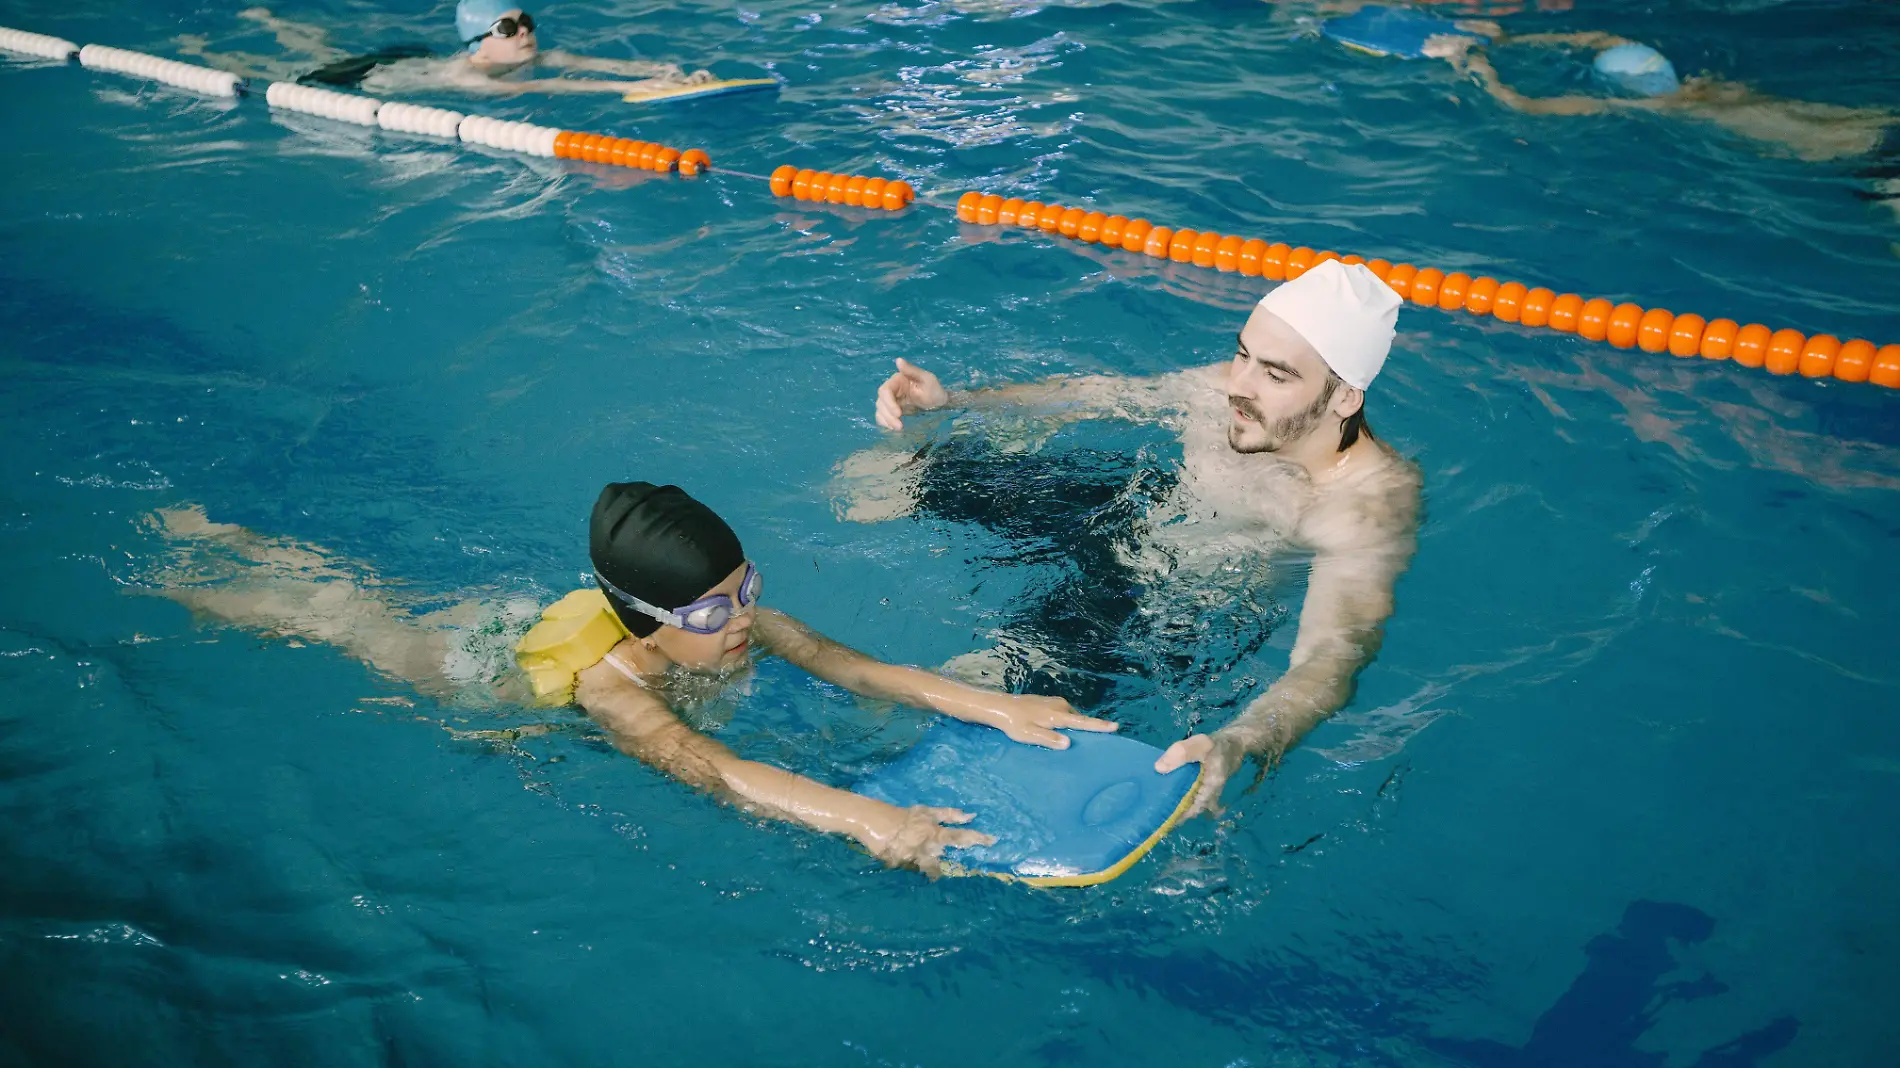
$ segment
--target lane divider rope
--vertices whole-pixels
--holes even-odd
[[[78,45],[57,37],[0,27],[0,48],[20,53],[58,61],[69,61],[80,50]]]
[[[340,93],[325,89],[284,82],[273,82],[266,88],[266,103],[273,108],[294,111],[363,126],[378,126],[378,114],[384,102],[373,98]]]
[[[894,211],[902,210],[917,198],[914,189],[905,181],[888,181],[883,178],[838,174],[784,165],[777,168],[767,180],[774,195],[794,197],[799,200],[820,201]]]
[[[951,209],[963,223],[981,226],[1015,226],[1159,259],[1279,282],[1292,280],[1326,259],[1364,265],[1411,303],[1577,336],[1621,348],[1733,362],[1779,375],[1795,374],[1900,388],[1900,346],[1783,329],[1608,300],[1479,276],[1214,232],[1164,226],[1093,210],[969,191],[958,197],[954,210],[925,198],[927,206]],[[268,106],[395,132],[442,137],[528,155],[694,176],[713,167],[706,151],[498,119],[276,81],[264,92]],[[148,79],[217,97],[237,97],[245,87],[235,74],[141,53],[0,27],[0,49],[67,62],[76,54],[82,66]],[[898,212],[920,199],[908,182],[787,166],[766,177],[729,169],[730,174],[766,182],[774,196]]]
[[[1193,229],[1156,226],[1143,219],[972,191],[961,194],[955,211],[962,222],[983,226],[1017,226],[1180,263],[1274,281],[1290,281],[1326,259],[1363,264],[1397,293],[1414,304],[1489,316],[1504,322],[1570,334],[1625,349],[1733,362],[1779,375],[1797,374],[1900,388],[1900,344],[1877,346],[1864,338],[1844,341],[1831,334],[1804,335],[1801,331],[1689,314],[1532,287],[1524,283],[1412,265]]]
[[[152,80],[212,96],[235,98],[238,94],[240,81],[236,75],[202,66],[166,59],[133,51],[98,45],[88,44],[78,50],[80,63],[90,69],[110,71]]]

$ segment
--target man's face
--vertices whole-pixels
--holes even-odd
[[[1226,385],[1230,406],[1229,445],[1242,454],[1281,451],[1334,421],[1327,417],[1337,388],[1328,367],[1315,349],[1286,322],[1265,309],[1257,306],[1240,333],[1236,354],[1230,366]]]

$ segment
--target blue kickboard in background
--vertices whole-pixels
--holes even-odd
[[[1412,59],[1425,58],[1424,47],[1426,40],[1435,35],[1482,36],[1461,29],[1453,22],[1409,9],[1371,5],[1345,17],[1327,20],[1320,25],[1322,34],[1349,47],[1377,55]]]

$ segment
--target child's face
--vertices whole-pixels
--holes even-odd
[[[741,605],[738,593],[750,565],[743,563],[719,583],[702,594],[702,598],[720,594],[732,599],[733,614],[721,630],[712,634],[702,635],[671,626],[661,626],[652,636],[652,641],[672,663],[692,671],[714,673],[731,670],[744,662],[749,648],[749,632],[755,618],[757,603]]]
[[[516,65],[533,59],[538,50],[538,42],[534,31],[532,18],[518,8],[504,12],[481,40],[477,49],[470,58],[477,64],[501,66]],[[502,31],[511,28],[513,32],[505,37]]]

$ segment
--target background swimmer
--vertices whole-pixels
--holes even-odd
[[[1117,725],[1076,713],[1060,698],[999,693],[864,656],[759,603],[763,581],[725,521],[677,487],[636,482],[607,485],[590,518],[590,558],[616,624],[571,678],[575,699],[626,754],[752,814],[853,838],[884,863],[937,874],[945,848],[992,843],[990,836],[955,826],[971,818],[961,811],[924,806],[898,807],[736,756],[726,745],[689,727],[677,712],[725,688],[758,655],[774,655],[861,696],[907,704],[1002,730],[1014,740],[1062,749],[1069,743],[1055,728],[1112,731]],[[431,695],[485,692],[520,704],[531,700],[530,683],[515,666],[515,651],[541,612],[537,604],[465,604],[427,616],[409,613],[371,572],[307,546],[208,521],[200,510],[187,508],[158,514],[161,531],[186,551],[184,564],[160,577],[159,593],[219,621],[268,634],[328,644]]]
[[[1868,156],[1900,149],[1895,116],[1884,110],[1777,98],[1707,73],[1677,80],[1672,69],[1637,91],[1652,95],[1527,97],[1503,82],[1482,48],[1488,43],[1497,46],[1524,45],[1588,50],[1601,55],[1615,51],[1635,56],[1638,49],[1662,59],[1646,46],[1612,34],[1596,32],[1508,35],[1496,23],[1468,22],[1459,26],[1481,36],[1442,34],[1428,40],[1425,54],[1449,61],[1456,70],[1469,74],[1499,103],[1527,114],[1576,116],[1635,110],[1678,115],[1713,123],[1762,145],[1778,147],[1805,161],[1823,161]]]
[[[480,95],[510,95],[522,93],[636,93],[715,81],[709,70],[687,73],[676,65],[644,61],[604,59],[539,48],[534,15],[503,0],[461,0],[456,9],[457,52],[444,55],[423,44],[400,45],[354,56],[330,44],[324,29],[278,18],[265,8],[246,9],[239,16],[268,29],[291,57],[266,57],[234,52],[211,52],[202,36],[180,37],[180,52],[247,78],[296,81],[385,95],[447,90]],[[531,77],[535,68],[617,77]]]

